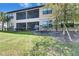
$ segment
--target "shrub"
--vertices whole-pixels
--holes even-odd
[[[51,55],[55,56],[66,55],[71,55],[72,53],[71,52],[72,50],[63,43],[59,42],[55,40],[51,37],[46,37],[46,36],[40,39],[41,40],[34,41],[34,45],[35,44],[31,50],[30,53],[30,55],[35,56],[53,56]]]

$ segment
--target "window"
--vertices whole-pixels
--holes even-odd
[[[44,21],[43,24],[43,25],[47,25],[48,23],[48,21]]]
[[[42,27],[48,27],[48,21],[42,21],[41,23]]]
[[[43,12],[43,14],[52,14],[52,9],[44,9]]]
[[[47,21],[42,21],[40,26],[42,27],[40,28],[46,28],[47,29],[52,28],[53,25],[52,24],[50,21],[46,20]]]
[[[49,21],[49,26],[50,28],[54,26],[53,25],[52,20]]]
[[[52,14],[52,10],[48,10],[48,14]]]
[[[38,18],[39,16],[39,9],[37,9],[33,10],[27,11],[27,19],[34,18]]]
[[[16,23],[16,30],[20,30],[21,31],[26,30],[26,23]]]
[[[48,14],[48,10],[43,10],[43,14]]]
[[[20,13],[16,13],[16,20],[19,20],[26,19],[26,12],[18,12]]]

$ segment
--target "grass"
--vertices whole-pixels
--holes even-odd
[[[48,49],[48,53],[50,53],[50,51],[55,51],[56,52],[56,56],[58,53],[59,55],[63,54],[63,55],[79,55],[79,43],[63,43],[63,42],[57,42],[57,43],[54,43],[55,41],[53,41],[51,42],[51,40],[49,40],[50,38],[48,38],[49,36],[38,36],[38,35],[33,35],[33,33],[32,32],[2,32],[0,31],[0,56],[24,56],[24,55],[29,55],[29,51],[33,50],[33,46],[35,50],[37,51],[36,47],[37,47],[37,45],[35,45],[35,41],[37,44],[44,44],[42,46],[40,45],[40,47],[46,48],[45,47],[47,47],[46,50],[47,48],[49,49],[48,47],[50,47],[54,49],[54,48],[57,49],[58,48],[58,50],[60,49],[63,49],[63,51],[61,52],[60,51],[52,50],[49,51]],[[69,52],[67,51],[67,49],[64,48],[69,48],[71,51]],[[34,46],[36,46],[35,48]],[[52,45],[53,47],[51,47]],[[48,42],[48,43],[45,43]],[[41,54],[41,51],[40,51]],[[45,45],[45,44],[47,44]],[[60,53],[62,53],[60,54]],[[45,40],[46,39],[46,40]],[[49,45],[49,46],[48,46]],[[42,49],[41,49],[42,50]],[[65,51],[66,50],[66,51]],[[63,52],[64,51],[64,52]]]
[[[0,32],[0,55],[23,55],[27,53],[28,53],[28,51],[32,48],[33,44],[33,42],[31,41],[37,40],[40,38],[38,37],[43,38],[42,36],[41,36],[32,35],[32,32]]]

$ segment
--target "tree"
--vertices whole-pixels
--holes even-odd
[[[75,12],[79,10],[79,4],[74,4],[72,3],[72,4],[68,4],[68,3],[48,3],[48,4],[45,4],[45,7],[44,8],[50,8],[53,9],[53,12],[52,15],[49,18],[52,17],[56,19],[54,23],[56,24],[56,30],[58,25],[62,24],[63,25],[63,33],[65,35],[66,32],[67,32],[68,35],[71,41],[71,38],[68,31],[69,25],[68,24],[69,24],[69,21],[70,23],[73,23],[74,26],[74,21],[76,20],[76,18],[78,18],[79,19],[79,17],[77,17],[79,15]],[[59,23],[61,23],[59,24]],[[66,32],[65,32],[66,31]]]
[[[58,29],[59,17],[61,12],[60,11],[62,10],[61,5],[63,4],[53,3],[47,3],[49,4],[45,4],[44,8],[51,8],[53,11],[52,15],[49,16],[49,20],[51,17],[52,20],[55,19],[54,23],[56,31]]]
[[[0,20],[2,23],[2,32],[4,28],[4,23],[9,21],[10,19],[7,14],[8,13],[0,12]]]
[[[8,16],[8,15],[7,13],[5,21],[7,22],[7,31],[8,29],[8,22],[12,17],[13,16]]]

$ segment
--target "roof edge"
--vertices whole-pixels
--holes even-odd
[[[38,6],[26,8],[16,10],[7,12],[8,13],[19,12],[17,11],[27,10],[37,8],[43,7],[45,5],[42,5]]]

